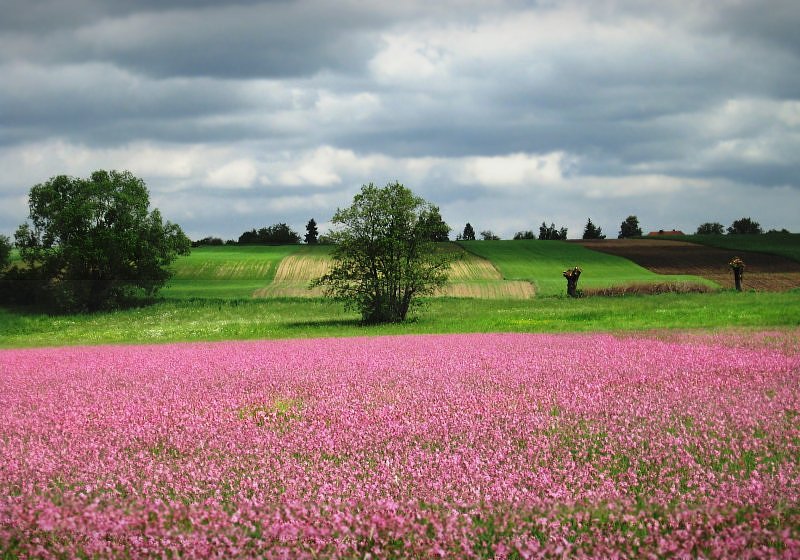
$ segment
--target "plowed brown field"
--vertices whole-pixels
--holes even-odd
[[[710,279],[724,288],[734,288],[733,274],[727,264],[735,256],[741,257],[746,265],[743,280],[744,289],[762,291],[782,291],[800,287],[800,263],[780,256],[761,253],[727,250],[686,242],[678,241],[639,239],[627,240],[602,240],[578,241],[584,246],[590,249],[627,258],[643,267],[659,274],[690,274]]]

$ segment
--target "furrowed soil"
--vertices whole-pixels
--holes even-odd
[[[725,289],[734,289],[733,275],[728,264],[732,258],[739,256],[746,264],[743,280],[743,288],[749,290],[778,292],[800,287],[800,263],[781,256],[759,253],[716,248],[680,241],[640,239],[625,239],[621,240],[594,240],[578,241],[586,248],[628,259],[643,267],[659,274],[690,274],[704,277],[715,282]]]

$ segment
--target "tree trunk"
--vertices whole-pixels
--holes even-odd
[[[735,288],[738,291],[742,291],[742,282],[743,272],[741,268],[734,268],[733,271],[734,276]]]

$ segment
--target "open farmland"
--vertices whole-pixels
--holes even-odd
[[[798,557],[800,546],[800,354],[777,333],[773,338],[729,335],[672,341],[602,335],[467,335],[0,351],[0,553],[5,557],[359,557],[614,557]]]
[[[167,287],[160,291],[162,295],[169,298],[232,298],[251,297],[253,292],[271,283],[282,260],[300,249],[300,245],[265,246],[245,245],[241,246],[202,247],[193,249],[190,255],[178,258],[172,267],[174,274]]]
[[[562,295],[565,291],[565,281],[561,274],[565,269],[580,266],[583,270],[578,287],[601,288],[634,284],[662,283],[666,282],[715,284],[698,276],[687,273],[660,275],[625,258],[592,251],[578,244],[564,241],[511,240],[507,241],[459,241],[465,249],[491,262],[507,280],[528,281],[534,285],[537,295],[543,296]]]
[[[599,240],[578,242],[583,246],[594,250],[628,259],[657,274],[689,274],[703,277],[731,290],[734,286],[733,276],[728,264],[733,257],[740,256],[746,264],[744,276],[744,288],[766,291],[782,291],[800,287],[800,262],[775,254],[742,251],[734,247],[726,249],[682,241],[657,239],[626,239],[624,240]],[[753,248],[759,247],[751,238],[768,242],[771,236],[726,236],[735,238],[729,242],[734,244],[738,238],[747,238],[745,246]]]

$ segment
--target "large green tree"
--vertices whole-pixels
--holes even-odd
[[[723,225],[717,222],[706,222],[697,227],[696,235],[719,235],[724,234],[724,229]]]
[[[751,235],[762,234],[763,231],[759,223],[753,220],[749,217],[743,217],[733,222],[731,226],[727,228],[727,233],[733,235]]]
[[[630,215],[621,223],[618,238],[621,239],[635,237],[642,237],[642,232],[637,216],[633,215]]]
[[[448,269],[453,253],[432,242],[436,228],[435,207],[396,181],[380,189],[371,183],[363,186],[349,207],[337,210],[332,220],[335,229],[329,235],[335,246],[332,254],[333,265],[329,272],[315,281],[314,285],[323,286],[327,295],[343,302],[347,307],[359,311],[365,323],[398,322],[405,319],[409,310],[418,300],[420,296],[432,293],[446,282]]]
[[[37,283],[37,294],[44,302],[68,311],[96,310],[115,306],[128,297],[140,291],[147,295],[154,295],[170,278],[169,266],[179,255],[188,254],[191,243],[178,225],[163,221],[158,209],[149,211],[149,193],[143,180],[126,171],[110,171],[98,170],[86,179],[60,175],[31,188],[29,199],[29,221],[18,228],[15,237],[23,260],[27,264],[31,279]]]
[[[589,218],[585,227],[582,238],[585,240],[598,239],[605,239],[606,236],[602,232],[602,228],[594,225],[590,218]]]

